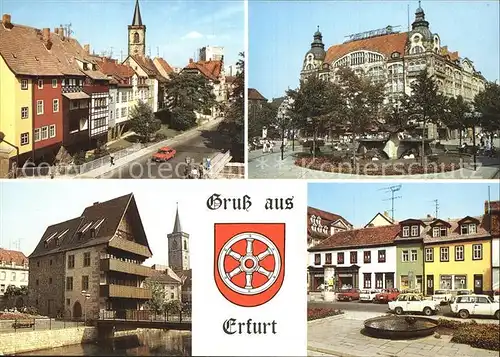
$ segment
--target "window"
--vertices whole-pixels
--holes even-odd
[[[78,81],[80,87],[83,86],[83,81],[84,80],[80,79]]]
[[[402,290],[410,289],[409,288],[409,282],[408,275],[403,275],[399,278],[401,278],[400,282],[400,286]]]
[[[44,111],[44,101],[42,100],[37,100],[37,115],[43,115]]]
[[[67,277],[66,280],[66,290],[68,291],[72,291],[73,289],[73,277]]]
[[[74,101],[74,100],[70,102],[70,110],[72,110],[79,109],[79,105],[78,101]]]
[[[371,288],[371,273],[363,273],[364,288]]]
[[[432,248],[426,248],[425,251],[425,261],[428,262],[432,262],[434,261],[433,252],[434,249]]]
[[[59,112],[59,100],[57,99],[53,99],[53,111],[54,113]]]
[[[49,126],[49,136],[50,138],[54,138],[56,135],[56,128],[55,124],[53,124]]]
[[[69,255],[68,257],[68,261],[67,265],[68,269],[73,269],[75,266],[75,256],[73,255]]]
[[[48,126],[45,126],[41,128],[41,136],[42,140],[44,140],[48,139]]]
[[[381,263],[385,263],[386,261],[386,251],[385,249],[383,250],[378,250],[378,262]]]
[[[29,115],[29,108],[27,107],[22,107],[21,110],[21,119],[27,119]]]
[[[69,306],[70,306],[70,299],[66,299],[66,305]]]
[[[37,261],[37,267],[40,267],[40,263],[41,262]]]
[[[126,115],[126,109],[128,108],[121,108],[121,117],[125,117]]]
[[[11,281],[16,281],[16,273],[14,272],[12,272],[11,277]]]
[[[25,145],[29,144],[29,133],[25,132],[27,133],[22,133],[20,137],[20,139],[21,145]]]
[[[39,79],[38,82],[38,89],[43,89],[43,80]]]
[[[467,280],[465,275],[455,275],[454,278],[454,288],[455,290],[460,289],[467,289]]]
[[[481,260],[482,258],[482,244],[473,244],[473,260]]]
[[[441,275],[440,278],[440,289],[450,290],[452,287],[452,276],[450,275]]]
[[[488,304],[491,302],[487,299],[489,298],[479,296],[477,297],[476,298],[476,303],[484,304]]]
[[[412,237],[416,237],[419,236],[419,227],[417,226],[411,226],[411,235]]]
[[[83,290],[87,291],[89,287],[89,276],[82,276],[82,290]]]
[[[383,287],[383,274],[381,273],[376,273],[375,276],[375,280],[376,284],[375,288],[380,289],[384,288]]]
[[[314,257],[314,264],[317,265],[321,265],[321,254],[315,254]]]
[[[364,255],[364,263],[371,263],[371,251],[365,251],[363,255]]]
[[[403,237],[409,237],[409,230],[410,230],[409,226],[404,226],[403,229]]]
[[[403,250],[402,253],[402,262],[408,262],[409,260],[409,251],[407,250]]]
[[[3,270],[1,273],[0,271],[0,280],[5,280],[6,278],[6,274]]]
[[[455,246],[455,261],[463,261],[464,259],[464,246],[462,245],[458,246]]]
[[[57,79],[52,79],[52,88],[57,88]]]
[[[52,262],[52,258],[51,260],[50,258],[49,265],[52,266],[53,260]]]
[[[113,110],[110,110],[109,115],[110,113],[110,119],[113,119]]]
[[[90,252],[86,252],[85,254],[84,252],[83,266],[86,267],[90,266]]]
[[[24,79],[22,79],[21,82],[21,89],[23,90],[27,90],[28,88],[28,80]]]
[[[475,234],[477,230],[476,229],[476,224],[472,223],[470,224],[462,224],[461,227],[461,234],[465,235],[470,234]]]
[[[476,232],[476,224],[469,224],[469,234],[475,234]]]
[[[356,264],[357,262],[357,254],[358,256],[357,252],[350,252],[350,263],[352,264]]]
[[[49,284],[52,284],[52,277],[49,277]]]
[[[418,251],[416,250],[411,250],[411,257],[410,257],[412,262],[417,261],[418,257]]]
[[[332,264],[332,253],[326,253],[325,258],[325,264]]]
[[[449,248],[447,247],[441,247],[440,250],[440,261],[443,262],[448,262],[449,260]]]
[[[340,252],[338,253],[337,254],[337,264],[344,264],[344,252]]]

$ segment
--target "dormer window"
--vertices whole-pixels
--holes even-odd
[[[414,237],[418,237],[419,235],[419,227],[415,225],[413,226],[411,226],[411,236]]]
[[[461,234],[464,235],[471,234],[475,234],[477,231],[477,227],[475,223],[472,223],[468,224],[462,224],[461,227]]]
[[[48,240],[44,241],[44,248],[47,248],[48,246],[48,241],[46,241]]]
[[[410,233],[410,227],[408,226],[404,226],[403,229],[403,237],[409,237]]]
[[[90,237],[93,238],[94,238],[96,233],[96,229],[95,228],[91,228],[90,233]]]
[[[87,63],[83,63],[83,70],[88,70],[88,64]]]
[[[58,238],[56,238],[55,241],[56,246],[60,246],[60,239]]]
[[[443,237],[447,236],[447,228],[443,226],[436,226],[438,227],[433,227],[433,232],[432,236],[435,237]]]

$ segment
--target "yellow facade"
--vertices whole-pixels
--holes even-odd
[[[434,275],[434,290],[443,289],[467,289],[474,290],[474,275],[482,275],[482,291],[491,291],[491,241],[487,240],[476,240],[474,241],[462,241],[424,245],[424,272],[427,282],[430,275]],[[482,244],[482,259],[473,260],[473,245]],[[463,246],[463,261],[456,261],[455,246]],[[448,261],[441,261],[440,257],[441,247],[448,247]],[[433,262],[427,262],[427,249],[433,248]],[[451,286],[447,286],[446,282],[451,275]],[[462,277],[465,277],[466,287],[461,284]]]
[[[24,90],[21,89],[21,79],[17,78],[5,63],[4,59],[0,55],[0,131],[5,134],[5,140],[19,148],[19,155],[32,151],[33,144],[32,129],[32,118],[33,114],[32,101],[32,81],[28,79],[28,88]],[[16,150],[4,144],[0,144],[3,149],[12,150],[8,156],[12,158],[16,156]],[[29,142],[25,145],[21,145],[21,133],[28,133],[29,137]],[[21,107],[28,107],[28,118],[21,119]]]

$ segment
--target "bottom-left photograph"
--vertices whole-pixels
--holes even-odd
[[[190,264],[190,248],[197,222],[188,216],[188,201],[182,190],[168,191],[168,185],[141,184],[123,180],[118,183],[90,180],[53,183],[49,181],[21,182],[4,181],[0,183],[0,284],[0,354],[11,355],[83,355],[87,356],[114,355],[142,356],[147,355],[191,355],[192,270]]]

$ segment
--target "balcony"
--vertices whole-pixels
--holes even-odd
[[[149,258],[152,255],[147,246],[141,245],[132,241],[130,241],[124,238],[116,237],[112,239],[108,242],[109,247],[117,248],[118,249],[133,253],[140,256]]]
[[[100,285],[100,297],[120,298],[143,299],[147,300],[151,299],[152,295],[151,290],[144,288],[140,288],[131,286],[127,286],[110,284],[108,285]]]
[[[105,258],[100,260],[100,267],[101,271],[113,271],[125,273],[140,276],[146,277],[151,276],[151,268],[137,264],[123,261],[118,259],[110,258]]]

